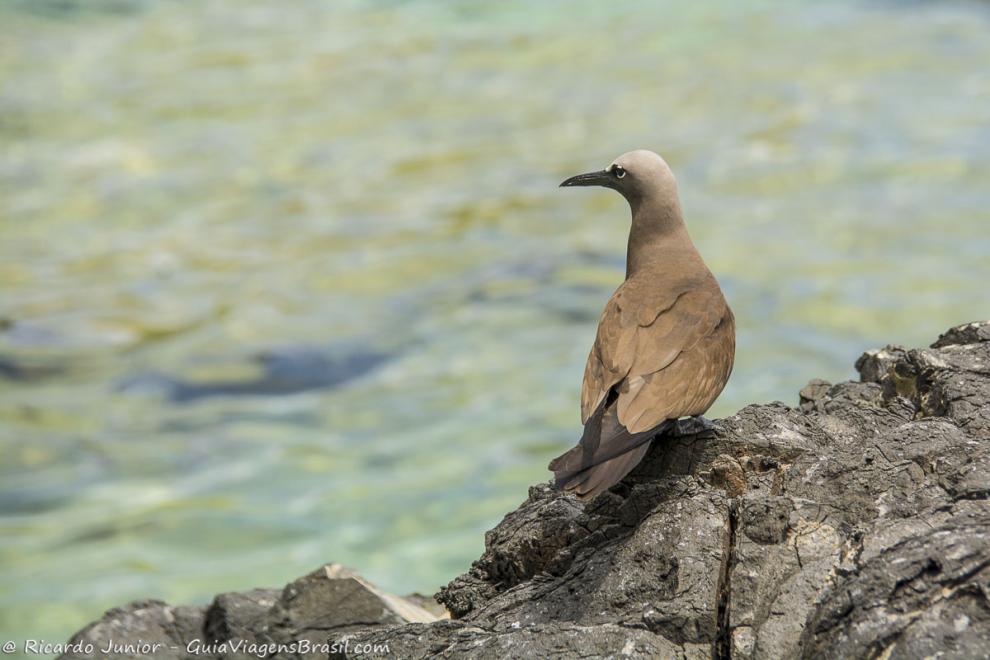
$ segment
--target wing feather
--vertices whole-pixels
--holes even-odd
[[[665,391],[665,377],[656,375],[672,366],[683,353],[690,350],[712,332],[731,313],[714,278],[709,274],[704,282],[685,282],[678,286],[665,287],[663,292],[657,294],[632,280],[626,282],[611,298],[602,315],[596,340],[588,358],[582,390],[582,423],[586,423],[610,389],[618,385],[620,390],[626,390],[618,400],[619,419],[624,425],[644,414],[643,406],[649,406],[659,396],[670,401],[672,411],[684,407],[686,392]],[[646,379],[646,383],[636,388],[637,379]],[[630,407],[645,396],[638,406],[630,412]],[[652,388],[647,385],[656,381]]]
[[[712,405],[728,379],[734,356],[734,318],[713,276],[706,271],[706,278],[673,286],[666,282],[661,293],[640,282],[628,280],[613,295],[602,314],[595,343],[588,357],[582,391],[582,420],[586,426],[580,444],[551,462],[557,485],[586,499],[614,485],[643,458],[651,439],[681,416],[702,414]]]
[[[671,309],[675,307],[679,299],[697,286],[696,282],[686,280],[678,284],[661,287],[647,285],[636,280],[628,280],[615,292],[606,305],[601,317],[595,342],[587,360],[582,391],[582,424],[586,423],[611,388],[625,378],[633,367],[635,358],[643,343],[640,329],[653,326]],[[671,361],[676,355],[676,339],[659,337],[670,348],[654,362]],[[664,333],[671,334],[677,330],[677,319],[672,318],[658,326]]]
[[[644,384],[629,401],[624,401],[621,392],[618,399],[619,420],[633,434],[653,427],[667,419],[704,414],[720,393],[731,372],[734,353],[734,319],[726,306],[726,314],[703,334],[693,345],[683,351],[667,366],[645,377]]]

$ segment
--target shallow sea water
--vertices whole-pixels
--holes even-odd
[[[990,317],[990,7],[984,3],[569,3],[225,2],[8,0],[0,9],[0,638],[61,640],[109,607],[141,596],[195,604],[220,591],[281,584],[326,561],[342,561],[391,592],[433,591],[481,554],[483,534],[547,475],[547,461],[577,440],[579,381],[601,307],[622,277],[628,210],[614,192],[555,188],[568,175],[600,167],[625,150],[644,146],[663,153],[678,175],[689,228],[737,313],[738,355],[733,379],[711,414],[727,415],[749,402],[786,401],[812,377],[846,379],[861,351],[889,342],[921,346],[950,325]]]

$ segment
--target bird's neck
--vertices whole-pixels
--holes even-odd
[[[673,258],[681,260],[698,254],[684,224],[681,209],[677,198],[667,201],[642,200],[632,205],[632,221],[627,251],[626,280],[638,273],[671,265],[669,261]]]

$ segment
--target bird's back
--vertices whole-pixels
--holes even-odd
[[[703,266],[690,269],[663,268],[639,273],[623,282],[607,303],[586,366],[582,390],[582,418],[586,430],[579,445],[550,464],[560,485],[587,499],[616,483],[641,460],[652,438],[679,417],[701,415],[712,405],[729,378],[734,358],[735,340],[734,317],[713,275]]]

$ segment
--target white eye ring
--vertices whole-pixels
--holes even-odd
[[[626,173],[625,169],[617,165],[612,165],[612,171],[616,177],[620,179],[625,177]]]

